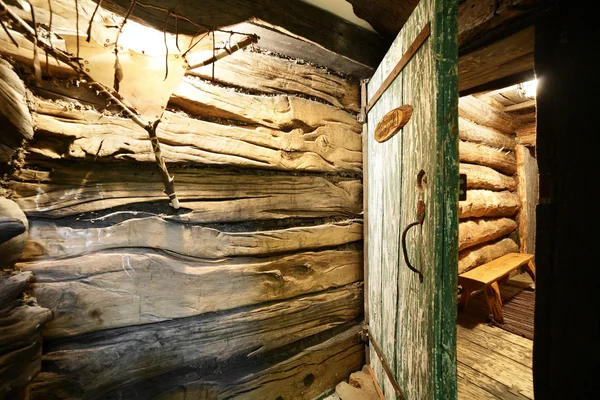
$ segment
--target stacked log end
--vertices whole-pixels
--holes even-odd
[[[212,68],[201,68],[186,76],[170,100],[157,132],[182,207],[178,211],[168,206],[147,133],[126,118],[80,104],[73,99],[93,99],[96,93],[69,86],[58,78],[31,97],[33,137],[25,148],[24,164],[4,182],[29,220],[29,238],[17,267],[35,278],[31,293],[54,314],[41,330],[44,341],[43,367],[31,385],[31,398],[163,398],[280,398],[311,399],[334,386],[364,364],[364,347],[357,334],[363,311],[362,202],[362,128],[355,119],[358,108],[358,83],[317,67],[265,54],[239,51],[216,64],[213,84]],[[31,53],[10,47],[11,55],[26,61]]]
[[[515,132],[519,124],[515,117],[496,108],[473,96],[468,96],[459,99],[459,144],[460,172],[467,175],[467,199],[459,202],[459,256],[458,273],[460,274],[508,253],[519,251],[519,246],[509,236],[518,228],[517,217],[522,204],[518,192],[518,183],[515,175],[517,168]]]

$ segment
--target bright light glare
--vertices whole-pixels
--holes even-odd
[[[537,79],[535,79],[530,81],[522,83],[521,87],[526,97],[535,98],[536,96],[536,91],[538,82]]]

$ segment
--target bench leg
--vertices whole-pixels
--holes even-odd
[[[525,270],[529,275],[535,284],[535,274],[536,276],[535,266],[532,260],[530,260],[525,266]]]
[[[466,309],[468,301],[469,301],[471,292],[463,288],[460,299],[459,307],[464,310],[465,309]]]
[[[492,313],[494,319],[499,323],[504,323],[503,317],[502,306],[502,301],[500,293],[499,286],[497,282],[493,282],[493,283],[485,287],[484,291],[487,302],[490,309]]]

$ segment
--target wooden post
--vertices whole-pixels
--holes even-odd
[[[502,301],[499,286],[497,282],[493,282],[492,284],[486,286],[484,290],[486,300],[491,311],[494,319],[499,323],[504,323],[503,316],[502,305]]]

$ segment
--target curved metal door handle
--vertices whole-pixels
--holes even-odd
[[[405,262],[410,270],[414,272],[419,274],[419,280],[421,284],[423,281],[423,275],[421,271],[414,267],[412,265],[409,260],[408,255],[406,243],[406,236],[411,227],[422,225],[425,215],[425,206],[424,201],[420,200],[417,204],[417,216],[418,220],[410,224],[406,227],[402,233],[401,239],[403,254]]]

